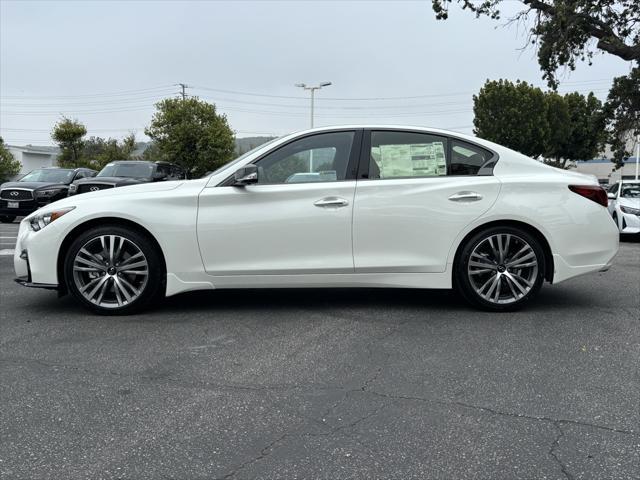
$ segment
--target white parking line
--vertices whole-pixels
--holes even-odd
[[[0,256],[13,256],[14,254],[14,249],[0,249]]]
[[[0,239],[17,239],[17,236],[0,236]]]

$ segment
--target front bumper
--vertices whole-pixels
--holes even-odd
[[[640,216],[633,214],[623,213],[621,210],[620,214],[619,225],[621,233],[629,233],[631,234],[636,233],[640,233]]]
[[[59,282],[57,276],[57,262],[59,246],[62,240],[61,232],[55,223],[49,225],[37,233],[30,228],[29,223],[26,219],[21,221],[13,257],[15,275],[20,282],[29,284],[46,285],[50,288],[58,286]]]
[[[57,290],[58,286],[57,284],[39,283],[33,282],[31,272],[27,250],[22,250],[18,253],[14,254],[14,265],[17,277],[13,280],[19,284],[26,287],[50,289]],[[17,256],[18,262],[15,261]]]
[[[9,201],[0,198],[0,215],[15,216],[27,216],[42,207],[47,205],[52,202],[52,199],[41,199],[37,198],[33,200],[18,201],[18,208],[8,208]]]

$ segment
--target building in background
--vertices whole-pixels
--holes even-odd
[[[33,145],[21,146],[7,145],[8,150],[13,154],[14,158],[21,163],[20,175],[23,175],[31,171],[39,168],[57,166],[57,158],[60,151],[58,147],[50,146],[31,146]]]
[[[621,179],[634,179],[636,170],[636,157],[630,157],[624,161],[624,165],[621,169],[615,170],[614,164],[608,159],[599,159],[584,161],[579,161],[575,162],[576,167],[572,170],[582,173],[596,176],[601,184],[611,184],[616,182]]]

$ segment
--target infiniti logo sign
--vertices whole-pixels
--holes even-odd
[[[91,191],[96,191],[100,190],[99,187],[95,186],[93,186],[88,189]]]
[[[15,197],[19,196],[19,192],[17,191],[14,191],[10,192],[10,195],[14,197]]]

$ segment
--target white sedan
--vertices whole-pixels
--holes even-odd
[[[609,210],[616,225],[621,233],[640,233],[640,181],[633,181],[626,180],[615,183],[608,191],[609,202]]]
[[[180,292],[221,288],[350,287],[456,288],[467,301],[480,308],[501,311],[522,307],[537,294],[543,282],[558,283],[581,274],[607,270],[618,249],[618,233],[607,211],[607,194],[592,178],[550,167],[492,142],[443,130],[392,126],[348,126],[314,129],[280,138],[248,153],[202,179],[153,183],[96,192],[57,201],[21,221],[14,261],[18,281],[26,286],[49,288],[73,294],[84,306],[103,314],[131,313]]]

